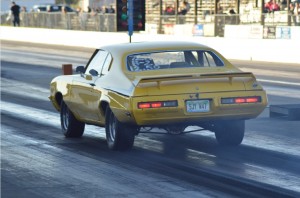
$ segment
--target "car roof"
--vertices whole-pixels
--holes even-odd
[[[132,54],[145,53],[155,52],[162,51],[170,51],[201,50],[206,50],[211,51],[218,55],[219,58],[221,58],[225,65],[231,65],[230,62],[217,51],[205,45],[196,42],[186,41],[148,41],[146,42],[138,42],[118,44],[107,45],[99,48],[99,49],[108,51],[112,56],[114,59],[114,64],[119,65],[124,65],[121,67],[112,67],[113,70],[120,70],[124,69],[125,65],[124,58]]]
[[[118,53],[128,53],[153,51],[170,50],[175,50],[200,49],[206,49],[211,50],[211,48],[205,45],[194,42],[184,41],[155,41],[151,42],[147,41],[148,42],[135,42],[131,43],[115,44],[100,47],[100,49],[109,50],[107,51]]]

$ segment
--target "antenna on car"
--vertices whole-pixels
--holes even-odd
[[[128,0],[128,29],[129,41],[131,44],[131,38],[133,34],[133,0]]]

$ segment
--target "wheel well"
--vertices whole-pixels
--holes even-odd
[[[105,113],[108,106],[109,106],[108,102],[104,101],[101,101],[100,105],[100,109],[101,115],[102,113],[104,117],[105,115]]]
[[[56,92],[55,99],[56,102],[58,107],[60,107],[61,103],[63,98],[61,93],[59,91],[57,94]]]

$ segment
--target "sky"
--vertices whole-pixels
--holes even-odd
[[[26,7],[28,11],[34,6],[32,5],[47,4],[52,4],[56,1],[54,0],[14,0],[18,6],[19,5],[20,7],[24,6]],[[9,11],[10,9],[12,0],[1,0],[1,12]]]

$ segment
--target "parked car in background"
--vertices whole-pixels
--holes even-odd
[[[62,4],[43,4],[41,5],[34,5],[33,7],[33,11],[36,12],[60,12],[64,9],[67,12],[75,12],[75,10],[70,7],[70,6]]]
[[[245,125],[245,120],[257,117],[265,108],[267,104],[267,98],[266,93],[253,74],[248,72],[244,72],[234,66],[218,52],[211,48],[200,44],[188,42],[142,42],[105,46],[96,50],[86,66],[79,66],[76,70],[80,74],[58,76],[52,80],[50,87],[50,99],[55,107],[60,113],[62,131],[66,137],[82,137],[86,123],[105,127],[107,143],[110,149],[119,150],[130,149],[133,145],[135,137],[139,132],[141,127],[159,127],[171,134],[181,134],[189,126],[199,126],[207,130],[214,132],[217,140],[220,144],[233,146],[241,143],[244,137]]]

